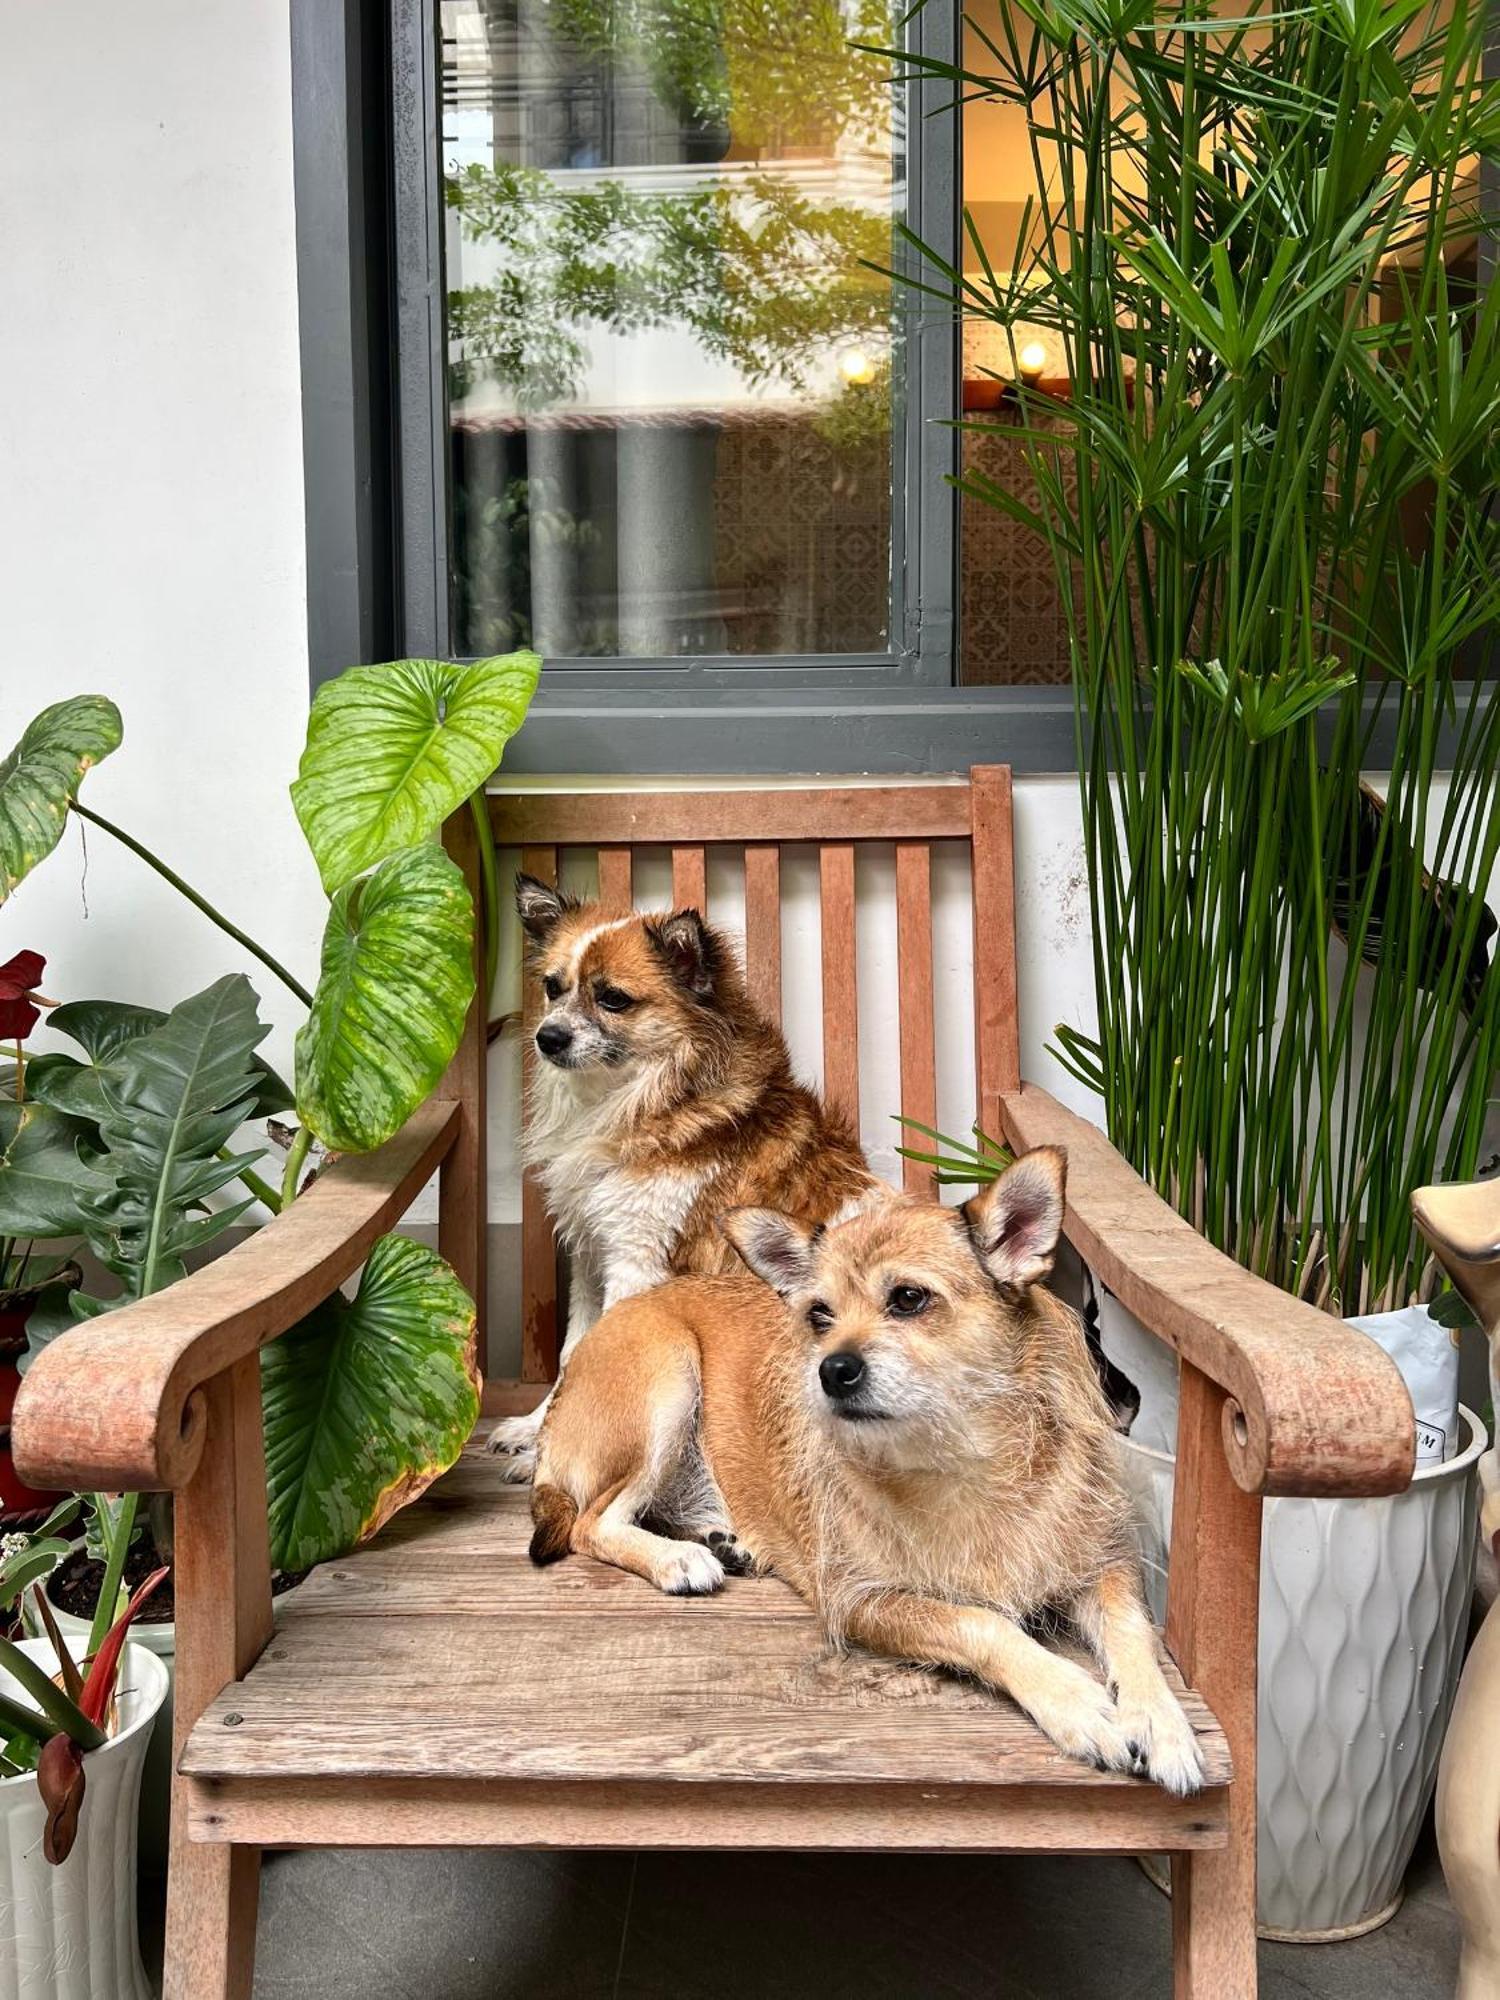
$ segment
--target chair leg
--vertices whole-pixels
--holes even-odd
[[[189,1733],[211,1701],[251,1666],[273,1631],[258,1356],[254,1353],[203,1387],[207,1416],[204,1452],[197,1470],[176,1499],[174,1526],[177,1648],[174,1708],[174,1761],[179,1762]],[[175,1776],[172,1797],[163,2000],[251,2000],[259,1876],[259,1849],[189,1841],[186,1781]]]
[[[188,1842],[185,1831],[180,1843],[174,1835],[169,1877],[166,1955],[163,2000],[250,2000],[253,1984],[260,1862],[259,1848]],[[185,1817],[185,1801],[178,1798],[174,1786],[173,1822]]]
[[[1258,1496],[1245,1493],[1232,1478],[1222,1440],[1223,1391],[1186,1362],[1181,1369],[1178,1452],[1169,1576],[1168,1645],[1188,1681],[1204,1696],[1226,1732],[1234,1767],[1227,1847],[1172,1856],[1174,2000],[1253,2000],[1257,1990],[1256,1887],[1256,1728],[1258,1615],[1262,1503]]]

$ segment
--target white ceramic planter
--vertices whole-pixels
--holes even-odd
[[[1264,1508],[1260,1613],[1258,1749],[1258,1919],[1263,1934],[1312,1941],[1356,1935],[1387,1920],[1399,1906],[1402,1882],[1432,1789],[1461,1663],[1472,1584],[1478,1495],[1474,1468],[1486,1442],[1481,1424],[1463,1409],[1464,1443],[1455,1458],[1420,1468],[1406,1493],[1379,1499],[1269,1499]],[[1164,1618],[1175,1459],[1134,1441],[1121,1439],[1153,1616]]]
[[[0,1781],[0,1993],[7,2000],[152,2000],[138,1945],[136,1906],[137,1818],[141,1778],[152,1729],[167,1692],[166,1668],[154,1655],[132,1642],[124,1652],[118,1686],[119,1725],[113,1738],[87,1758],[85,1794],[75,1846],[66,1863],[52,1867],[41,1852],[45,1813],[33,1772]],[[26,1652],[52,1671],[56,1656],[46,1640],[23,1640]],[[0,1673],[0,1689],[26,1699],[8,1675]]]
[[[139,1619],[131,1627],[131,1642],[160,1659],[167,1675],[166,1690],[158,1723],[151,1740],[141,1787],[139,1868],[143,1876],[164,1878],[167,1868],[172,1762],[175,1629],[174,1623],[150,1623]],[[48,1601],[59,1629],[77,1661],[86,1653],[90,1622],[59,1607],[48,1594]],[[28,1628],[35,1629],[36,1620],[27,1605]]]

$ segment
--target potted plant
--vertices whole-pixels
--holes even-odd
[[[979,275],[946,274],[963,311],[997,327],[1013,381],[1004,434],[1022,467],[1014,480],[973,464],[963,486],[1045,540],[1070,622],[1077,747],[1093,921],[1097,1026],[1059,1026],[1059,1059],[1098,1099],[1111,1141],[1211,1242],[1272,1283],[1341,1317],[1408,1311],[1432,1299],[1440,1280],[1407,1210],[1415,1186],[1473,1175],[1500,1049],[1500,996],[1486,896],[1500,858],[1500,710],[1491,676],[1500,580],[1500,289],[1475,284],[1472,245],[1482,225],[1475,160],[1496,153],[1500,83],[1484,79],[1482,10],[1465,4],[1419,16],[1402,0],[1233,10],[1021,0],[969,68],[912,60],[1028,115],[1036,185],[1009,257],[971,233]],[[1467,1431],[1396,1500],[1268,1505],[1262,1606],[1260,1918],[1277,1933],[1345,1935],[1389,1916],[1431,1785],[1463,1636],[1474,1535],[1472,1463],[1483,1439],[1468,1416]],[[1167,1371],[1156,1453],[1134,1449],[1149,1563],[1164,1561],[1174,1379]],[[1060,392],[1023,381],[1015,344],[1040,335],[1065,366]]]
[[[107,999],[56,1005],[48,1026],[69,1043],[19,1063],[14,1111],[0,1129],[0,1230],[83,1247],[101,1278],[85,1290],[74,1265],[54,1273],[26,1317],[31,1351],[79,1321],[167,1287],[227,1228],[277,1214],[314,1178],[317,1160],[384,1144],[432,1091],[457,1046],[474,990],[475,911],[462,874],[435,841],[445,817],[469,798],[481,839],[487,977],[492,982],[498,927],[498,877],[481,788],[525,712],[539,668],[533,655],[460,665],[415,661],[355,669],[319,691],[293,799],[331,898],[318,985],[312,992],[134,837],[83,806],[76,795],[87,771],[121,741],[120,717],[102,697],[80,697],[43,711],[0,767],[0,886],[8,893],[57,841],[70,811],[119,838],[283,982],[306,1007],[291,1089],[256,1054],[268,1030],[248,978],[230,973],[168,1011]],[[393,1234],[374,1245],[353,1298],[336,1294],[262,1357],[272,1562],[286,1577],[354,1547],[454,1461],[478,1414],[474,1305],[446,1263],[422,1245]],[[91,1542],[62,1573],[58,1624],[87,1620],[92,1651],[118,1605],[122,1580],[170,1555],[170,1507],[132,1496],[87,1495]],[[234,1150],[245,1122],[296,1109],[279,1174],[261,1177],[262,1150]],[[154,1780],[156,1844],[164,1831],[169,1749]],[[173,1629],[161,1622],[141,1630],[169,1661]]]
[[[6,1924],[0,1928],[0,1991],[57,2000],[76,1994],[79,1962],[88,1967],[89,1990],[131,2000],[148,2000],[151,1992],[139,1955],[136,1909],[137,1800],[146,1749],[167,1691],[166,1669],[150,1652],[126,1642],[131,1623],[165,1572],[147,1579],[81,1667],[61,1637],[0,1642],[0,1834],[10,1861]]]

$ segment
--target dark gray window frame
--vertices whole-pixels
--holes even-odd
[[[304,404],[310,647],[313,687],[355,661],[406,653],[447,657],[448,444],[445,400],[439,64],[436,0],[293,0],[293,83]],[[555,663],[506,768],[550,772],[916,772],[960,769],[977,760],[1003,760],[1036,772],[1074,770],[1072,699],[1067,689],[957,685],[957,497],[947,482],[956,467],[959,341],[955,318],[933,305],[913,314],[897,606],[901,623],[891,655],[817,659]],[[956,261],[959,245],[959,122],[940,82],[914,84],[907,170],[916,193],[916,233]],[[956,0],[933,0],[915,17],[925,38],[956,35]]]

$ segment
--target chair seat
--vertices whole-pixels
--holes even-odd
[[[192,1838],[270,1844],[433,1844],[1115,1849],[1212,1847],[1225,1844],[1230,1757],[1219,1724],[1165,1662],[1199,1737],[1210,1784],[1197,1798],[1179,1802],[1146,1781],[1098,1772],[1058,1753],[1014,1705],[962,1680],[829,1649],[811,1612],[777,1580],[731,1580],[715,1598],[665,1598],[629,1575],[577,1557],[544,1571],[529,1564],[527,1494],[501,1483],[499,1461],[472,1447],[449,1474],[362,1551],[318,1570],[279,1603],[276,1634],[258,1663],[208,1707],[183,1749]]]

